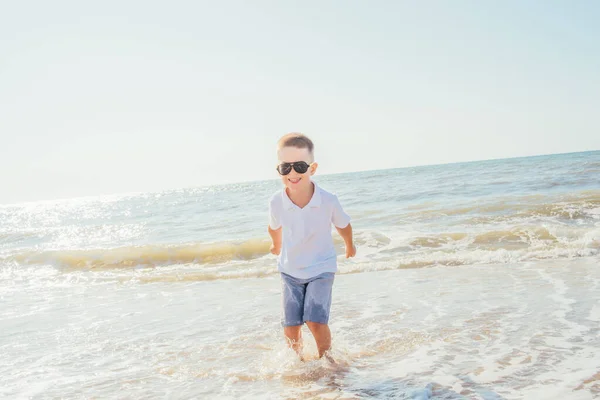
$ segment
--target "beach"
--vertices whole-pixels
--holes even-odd
[[[303,363],[285,344],[280,323],[281,285],[266,233],[268,199],[282,184],[276,180],[155,192],[0,205],[0,398],[151,398],[498,399],[600,399],[600,152],[591,152],[318,176],[320,186],[337,194],[353,223],[358,251],[355,259],[345,260],[342,241],[336,237],[339,271],[335,278],[331,319],[333,363],[315,358],[316,349],[307,329],[303,330],[309,359]]]

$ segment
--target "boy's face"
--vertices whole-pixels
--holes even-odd
[[[317,163],[314,163],[312,155],[307,148],[288,147],[284,147],[278,150],[278,164],[281,166],[286,163],[299,163],[304,162],[309,165],[307,171],[303,173],[299,173],[293,168],[283,165],[283,172],[291,171],[285,175],[280,174],[283,183],[288,190],[293,191],[300,191],[310,189],[311,181],[311,177],[315,172],[317,168]]]

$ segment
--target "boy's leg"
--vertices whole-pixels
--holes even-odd
[[[332,288],[335,274],[331,273],[325,273],[318,276],[307,284],[304,307],[304,319],[315,339],[319,353],[319,357],[322,357],[325,352],[331,348],[331,333],[328,324],[332,298]]]
[[[287,339],[289,347],[293,349],[300,357],[301,359],[303,358],[302,353],[303,344],[302,339],[302,334],[301,330],[302,326],[288,326],[284,327],[284,333]]]
[[[282,305],[283,313],[282,324],[284,328],[284,334],[287,338],[288,344],[302,359],[302,335],[301,330],[303,323],[304,302],[306,289],[306,284],[295,278],[281,272],[282,284]]]
[[[315,323],[316,322],[307,321],[306,323],[314,337],[316,342],[320,358],[322,355],[331,348],[331,335],[329,327],[327,324]]]

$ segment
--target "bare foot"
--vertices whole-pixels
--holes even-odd
[[[323,354],[323,355],[330,363],[334,365],[338,365],[337,361],[336,361],[330,353],[329,351],[328,351]]]

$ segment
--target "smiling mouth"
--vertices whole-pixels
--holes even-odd
[[[291,178],[287,180],[289,181],[293,184],[295,184],[299,183],[299,181],[303,178]]]

